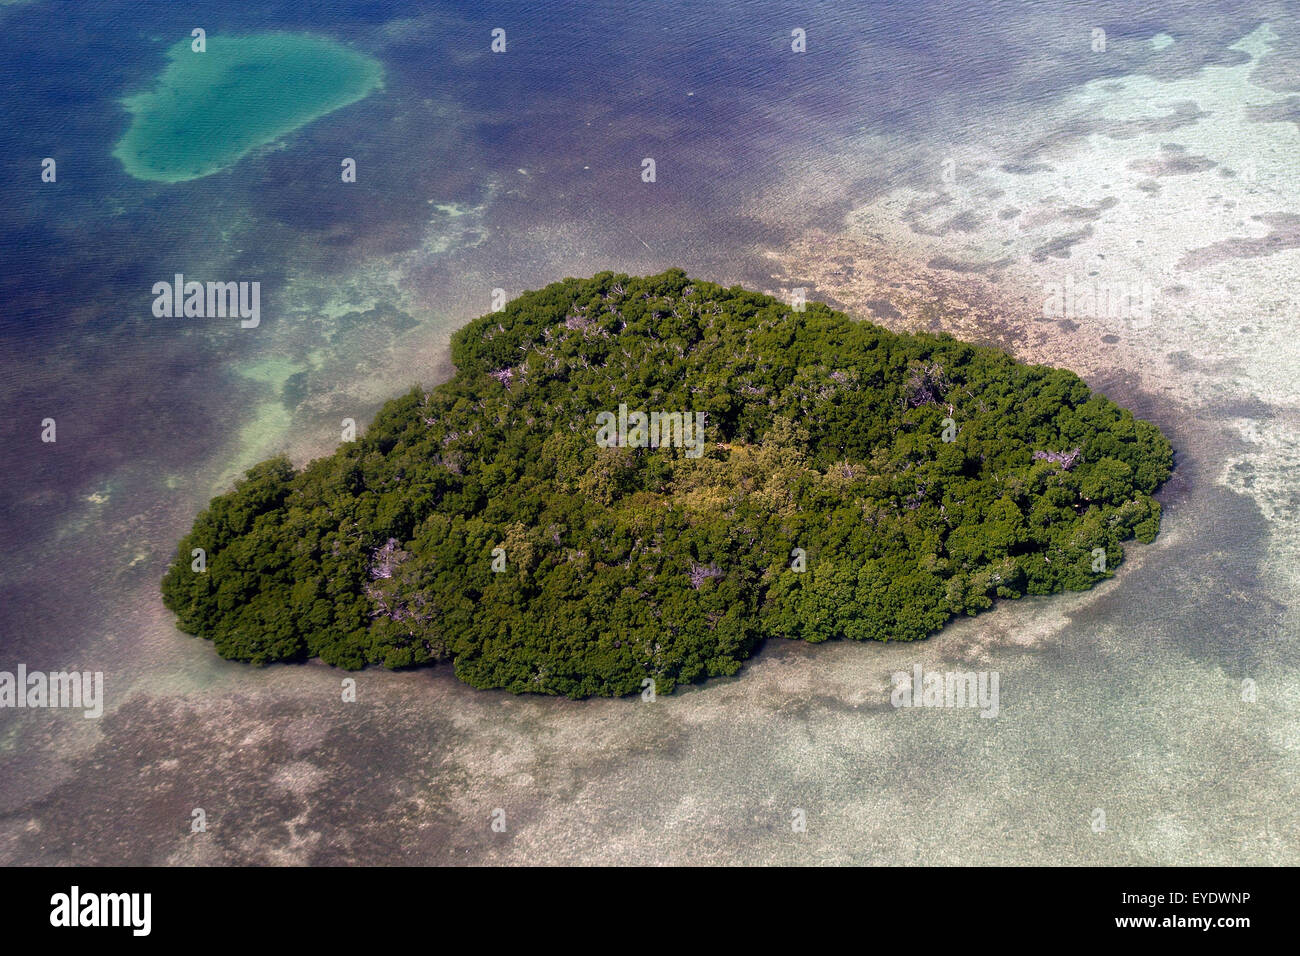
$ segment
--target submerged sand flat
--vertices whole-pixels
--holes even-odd
[[[173,183],[204,177],[233,165],[250,152],[271,143],[329,113],[360,100],[383,85],[383,68],[377,60],[323,37],[278,32],[236,37],[209,36],[204,53],[194,52],[189,38],[168,50],[169,62],[152,89],[122,100],[135,119],[113,152],[130,174],[139,179]]]

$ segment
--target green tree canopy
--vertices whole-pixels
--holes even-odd
[[[447,660],[473,686],[575,696],[629,694],[651,679],[659,690],[735,671],[764,638],[914,640],[1002,598],[1091,587],[1123,559],[1122,541],[1154,539],[1161,510],[1152,496],[1173,468],[1172,448],[1157,429],[1092,391],[1071,371],[1021,364],[1002,352],[931,334],[895,334],[813,303],[801,313],[768,296],[691,280],[680,269],[641,279],[611,273],[554,283],[466,326],[452,338],[455,378],[429,391],[415,389],[385,405],[363,436],[299,470],[282,458],[263,462],[198,516],[162,586],[181,629],[211,640],[224,657],[259,663],[316,657],[340,667],[406,667]],[[681,447],[599,447],[597,414],[634,410],[706,415],[700,455]],[[193,548],[207,551],[207,572],[190,570]],[[1106,551],[1105,571],[1093,571],[1095,548]]]

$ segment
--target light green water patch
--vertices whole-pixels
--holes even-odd
[[[281,450],[284,438],[292,423],[292,415],[278,399],[258,404],[239,430],[235,451],[231,457],[232,464],[222,476],[219,485],[228,486],[253,464]]]
[[[287,358],[270,356],[236,366],[237,373],[250,380],[280,388],[292,376],[303,369],[302,364]]]
[[[272,356],[238,365],[234,370],[242,377],[273,388],[279,400],[287,410],[292,411],[302,401],[306,394],[308,370],[309,366],[301,362],[278,356]]]
[[[452,219],[458,218],[471,212],[473,208],[455,202],[437,203],[431,199],[427,201],[435,210]]]
[[[253,150],[263,147],[331,112],[362,99],[383,84],[383,70],[379,61],[324,37],[277,32],[236,37],[209,36],[203,53],[193,51],[188,37],[168,50],[169,62],[152,90],[124,98],[123,104],[135,119],[113,153],[134,178],[172,183],[204,177],[231,166]]]
[[[427,200],[431,210],[430,228],[421,247],[423,255],[441,254],[460,249],[475,247],[486,241],[487,233],[484,224],[484,212],[498,190],[494,183],[487,186],[487,197],[481,204],[466,204],[454,202],[440,202],[434,199]]]
[[[1162,50],[1173,44],[1175,41],[1173,37],[1165,33],[1159,33],[1152,37],[1149,42],[1152,48],[1157,51]]]

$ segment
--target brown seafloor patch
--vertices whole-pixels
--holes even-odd
[[[1017,274],[1008,259],[985,266],[966,265],[938,256],[911,259],[894,251],[881,235],[853,237],[814,231],[781,251],[768,254],[777,288],[767,291],[786,298],[793,287],[809,286],[808,296],[897,332],[943,332],[968,342],[1002,348],[1022,361],[1068,367],[1089,381],[1113,377],[1116,367],[1142,370],[1145,358],[1129,342],[1111,334],[1103,338],[1088,322],[1066,324],[1044,317],[1042,288]],[[1140,381],[1136,388],[1163,391],[1156,382]]]

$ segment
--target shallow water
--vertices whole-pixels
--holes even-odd
[[[777,4],[629,4],[604,19],[569,3],[502,17],[419,3],[210,5],[144,13],[125,3],[36,3],[1,11],[0,67],[12,81],[0,159],[14,196],[0,215],[0,365],[7,475],[0,498],[0,668],[104,670],[108,713],[95,722],[70,712],[0,711],[0,858],[3,862],[867,862],[1296,863],[1300,693],[1293,606],[1299,511],[1289,477],[1296,446],[1294,299],[1298,33],[1281,3],[1218,3],[1212,16],[1176,3],[839,5],[797,24]],[[942,327],[1068,367],[1166,431],[1180,454],[1161,535],[1096,592],[1005,604],[916,646],[770,645],[736,676],[650,702],[523,699],[461,686],[446,670],[357,673],[358,702],[340,701],[341,674],[319,665],[246,669],[173,629],[157,583],[193,513],[256,459],[284,449],[298,461],[332,450],[345,416],[364,423],[384,399],[446,376],[449,332],[489,308],[492,289],[520,290],[610,267],[635,274],[673,265],[712,280],[780,291],[797,286],[898,328]],[[329,36],[383,63],[384,92],[320,119],[203,180],[169,184],[133,180],[110,154],[131,122],[119,99],[152,83],[172,46],[199,24],[212,34],[286,30]],[[254,331],[227,319],[154,320],[150,287],[178,272],[200,279],[260,279],[264,320]],[[1000,714],[889,707],[890,675],[914,666],[1000,672]],[[1044,287],[1065,278],[1150,282],[1151,317],[1043,319]],[[808,29],[809,53],[789,53],[790,28]],[[339,182],[339,157],[358,158],[358,182]],[[58,418],[58,443],[39,444],[39,421]],[[40,183],[39,159],[58,158],[58,183]],[[488,53],[490,28],[507,29],[507,53]],[[643,157],[657,158],[658,182],[639,182]],[[1108,31],[1105,53],[1090,50],[1093,27]],[[210,827],[189,832],[199,806]]]
[[[302,126],[363,98],[383,81],[379,63],[326,38],[280,32],[237,37],[213,36],[210,46],[205,35],[181,41],[168,51],[168,64],[151,89],[126,98],[122,103],[133,115],[132,125],[114,151],[130,174],[141,179],[175,183],[210,175],[235,163],[254,149],[273,143]]]

